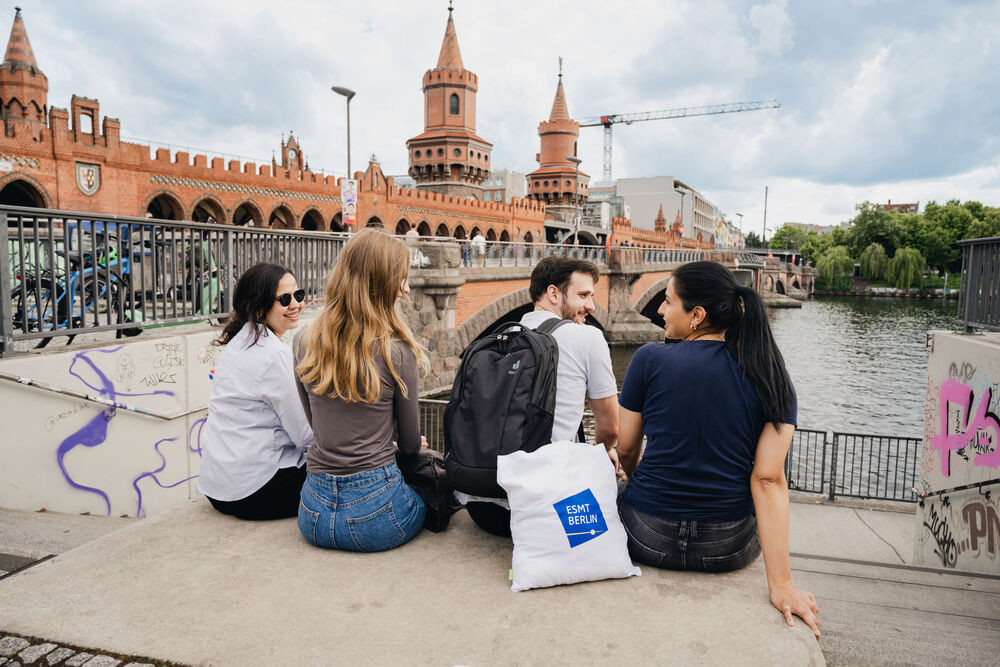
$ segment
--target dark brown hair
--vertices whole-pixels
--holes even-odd
[[[532,271],[529,289],[529,295],[532,302],[538,301],[547,290],[549,285],[554,285],[565,294],[571,280],[573,273],[581,273],[591,276],[595,284],[599,281],[600,274],[596,265],[589,261],[570,257],[552,256],[547,256],[540,261]]]
[[[262,262],[252,266],[240,276],[235,286],[233,298],[233,310],[216,343],[222,345],[228,344],[249,321],[255,324],[254,338],[250,345],[256,344],[266,324],[265,319],[268,312],[273,306],[280,280],[290,272],[283,266],[271,263]]]

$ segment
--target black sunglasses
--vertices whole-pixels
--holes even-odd
[[[275,299],[282,307],[287,307],[290,305],[292,297],[294,296],[295,300],[300,303],[304,301],[306,294],[304,289],[299,289],[292,293],[285,293],[277,296]]]

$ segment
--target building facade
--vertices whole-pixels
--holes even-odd
[[[492,171],[490,176],[483,184],[484,192],[483,196],[485,201],[508,203],[515,197],[524,198],[526,194],[526,174],[506,168]]]

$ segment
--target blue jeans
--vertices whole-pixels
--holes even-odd
[[[618,509],[626,532],[629,553],[635,561],[658,568],[678,570],[695,570],[707,572],[726,572],[741,569],[755,560],[761,551],[754,514],[735,521],[673,520],[647,514],[632,507],[619,498]]]
[[[364,552],[382,551],[398,547],[413,538],[421,530],[426,512],[425,503],[404,481],[395,462],[380,468],[344,476],[309,473],[302,488],[298,514],[298,528],[307,541],[316,546],[349,551]]]

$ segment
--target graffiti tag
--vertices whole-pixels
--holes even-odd
[[[955,362],[951,362],[949,369],[949,377],[953,379],[961,380],[968,382],[973,378],[978,368],[967,362],[965,362],[960,365]]]
[[[963,541],[962,546],[978,554],[981,547],[981,542],[985,542],[987,551],[991,559],[995,558],[1000,537],[1000,518],[995,507],[977,499],[969,502],[963,507],[962,514],[963,521],[968,525],[968,539]]]
[[[992,388],[987,388],[981,397],[976,411],[973,415],[974,392],[970,387],[952,378],[942,384],[939,393],[941,433],[932,437],[931,448],[941,452],[941,469],[944,476],[949,477],[951,473],[950,452],[961,450],[970,445],[974,452],[978,452],[973,460],[973,465],[995,468],[1000,467],[1000,418],[989,410],[992,400]],[[953,404],[960,408],[956,431],[953,435],[948,433],[948,423],[949,407]]]
[[[946,567],[954,567],[957,559],[958,551],[957,545],[954,539],[946,518],[943,514],[939,514],[936,504],[930,503],[927,519],[922,524],[929,531],[937,543],[937,547],[934,552],[942,560],[942,564]]]
[[[160,372],[152,373],[142,378],[140,381],[143,385],[150,388],[158,386],[162,384],[176,384],[176,373],[170,373],[163,371]]]

